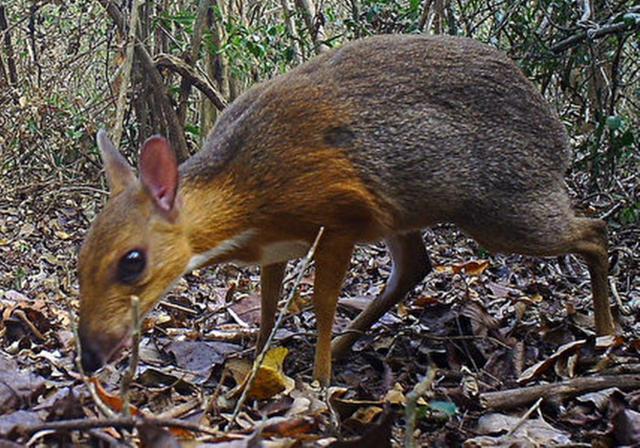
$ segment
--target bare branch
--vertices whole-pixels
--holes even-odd
[[[197,16],[191,41],[191,48],[186,64],[195,67],[200,53],[202,38],[207,21],[207,13],[210,7],[210,0],[199,0]],[[181,124],[185,124],[189,96],[191,92],[191,88],[192,84],[190,78],[183,77],[181,84],[178,105],[178,117]]]
[[[209,80],[201,73],[195,67],[191,66],[178,57],[164,53],[156,56],[154,62],[157,67],[166,68],[179,74],[184,78],[188,79],[195,87],[208,97],[219,110],[223,110],[227,105],[226,101],[219,91],[215,89]]]
[[[131,303],[132,325],[133,329],[132,336],[132,352],[128,368],[122,378],[121,383],[120,394],[123,401],[123,411],[125,416],[128,417],[131,415],[129,391],[132,382],[135,376],[138,367],[139,359],[139,349],[141,330],[140,307],[140,299],[136,296],[131,296]]]
[[[146,424],[159,427],[170,427],[186,429],[190,431],[219,436],[224,435],[220,432],[208,427],[193,423],[184,420],[152,417],[125,417],[104,419],[88,418],[66,420],[47,422],[31,425],[17,427],[16,431],[21,434],[31,434],[45,430],[63,431],[78,430],[85,431],[97,428],[106,428],[110,427],[124,429],[129,429],[138,428]]]
[[[424,395],[432,386],[435,376],[436,369],[430,366],[425,376],[406,397],[405,414],[406,425],[405,428],[405,437],[404,448],[415,448],[416,446],[414,435],[416,417],[417,403],[418,399]]]
[[[589,20],[591,16],[591,9],[590,0],[583,0],[583,12],[581,18],[580,17],[579,23],[587,23]]]
[[[593,30],[581,32],[563,40],[550,47],[551,51],[555,53],[559,53],[577,45],[588,38],[595,39],[603,37],[612,34],[616,34],[628,32],[634,32],[640,30],[640,22],[633,25],[628,25],[623,22],[610,25],[606,25]]]

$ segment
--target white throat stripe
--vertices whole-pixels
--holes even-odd
[[[201,266],[211,259],[241,247],[249,241],[256,233],[255,229],[248,229],[229,239],[223,241],[215,247],[203,253],[194,255],[190,260],[185,271],[187,273]]]

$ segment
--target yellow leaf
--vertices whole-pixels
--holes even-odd
[[[384,397],[384,401],[391,404],[400,405],[406,405],[406,398],[404,394],[403,388],[400,383],[395,383],[393,389],[389,390]]]
[[[283,371],[283,364],[285,359],[288,354],[288,349],[281,347],[277,347],[268,351],[256,375],[253,385],[249,391],[249,397],[259,399],[268,399],[281,392],[291,391],[295,386],[294,380],[286,376]],[[251,364],[240,360],[233,360],[227,363],[227,367],[231,372],[234,378],[241,386],[235,392],[239,393],[246,385],[247,380],[251,370]]]
[[[63,231],[55,231],[54,234],[59,238],[63,240],[67,240],[71,238],[71,236],[67,233]]]
[[[535,303],[539,303],[543,301],[543,297],[539,294],[537,293],[530,297],[531,301]]]
[[[361,424],[366,425],[373,423],[376,418],[383,412],[383,408],[376,406],[368,406],[370,407],[362,408],[358,409],[351,417],[351,419],[354,419],[360,422]]]
[[[293,380],[285,375],[283,371],[283,364],[285,359],[288,354],[288,349],[281,347],[270,349],[267,353],[263,362],[258,372],[253,386],[250,391],[251,396],[258,399],[264,399],[269,398],[280,392],[293,389],[295,385]]]

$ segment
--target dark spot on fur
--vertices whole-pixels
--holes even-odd
[[[355,138],[355,134],[352,130],[345,126],[338,126],[326,129],[324,133],[324,142],[328,145],[334,147],[343,148],[347,148],[351,147],[353,142]]]

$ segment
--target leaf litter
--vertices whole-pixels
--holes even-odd
[[[418,446],[542,446],[595,443],[605,446],[640,444],[640,393],[624,384],[546,399],[528,416],[535,399],[519,407],[496,410],[481,406],[487,393],[508,393],[532,385],[542,385],[603,376],[640,375],[640,325],[636,314],[617,313],[622,329],[620,338],[595,338],[586,268],[573,257],[545,260],[516,256],[490,256],[453,227],[443,226],[424,232],[435,269],[397,309],[385,316],[355,344],[350,357],[334,364],[334,388],[321,392],[312,383],[315,316],[311,307],[313,268],[308,270],[252,392],[231,429],[225,430],[253,359],[259,319],[259,270],[222,266],[194,272],[182,279],[143,322],[139,368],[130,392],[133,414],[185,424],[189,429],[138,422],[136,431],[125,425],[80,430],[58,429],[29,432],[38,425],[104,419],[75,368],[73,324],[79,303],[75,264],[77,249],[103,198],[92,190],[69,191],[36,200],[29,186],[12,192],[0,207],[0,436],[7,444],[108,446],[108,440],[153,447],[198,446],[231,447],[276,446],[402,446],[404,438],[406,396],[432,367],[436,378],[418,402],[414,438]],[[382,245],[361,246],[353,256],[352,267],[341,294],[334,332],[339,333],[383,288],[390,271],[390,260]],[[127,365],[126,355],[99,375],[98,396],[118,414],[123,407],[119,384]],[[638,263],[622,257],[616,267],[617,290],[627,304],[640,303]],[[615,245],[634,245],[613,235]]]

